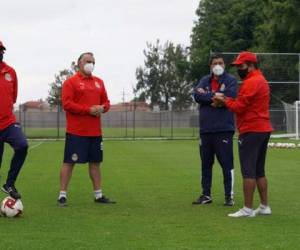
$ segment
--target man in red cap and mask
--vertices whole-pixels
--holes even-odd
[[[236,114],[237,127],[239,131],[239,139],[238,141],[240,162],[243,179],[244,203],[244,207],[238,211],[227,216],[233,217],[253,217],[258,214],[267,215],[271,215],[271,209],[268,204],[267,181],[265,174],[265,161],[268,143],[272,129],[270,122],[269,111],[270,91],[268,83],[259,69],[256,55],[247,51],[240,53],[236,59],[232,64],[237,67],[237,72],[242,80],[238,95],[235,99],[221,95],[213,97],[213,102],[217,105],[224,105],[230,110]],[[256,185],[258,189],[260,197],[260,206],[255,210],[253,210],[253,198]]]
[[[0,91],[1,95],[0,102],[0,167],[4,150],[4,143],[8,143],[14,150],[14,154],[11,163],[6,182],[2,187],[2,191],[8,194],[15,199],[20,199],[22,195],[20,195],[15,187],[16,180],[25,160],[27,153],[28,146],[27,141],[25,137],[22,132],[20,125],[16,122],[16,118],[13,112],[13,106],[17,99],[18,83],[16,73],[14,69],[6,64],[3,60],[3,56],[6,49],[0,40]]]

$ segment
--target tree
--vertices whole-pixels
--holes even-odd
[[[300,25],[299,27],[300,19],[300,2],[297,0],[264,0],[264,6],[263,10],[264,18],[264,22],[258,26],[256,31],[257,45],[256,50],[261,52],[290,53],[300,53]],[[282,82],[289,81],[297,81],[299,77],[299,57],[295,55],[296,56],[287,56],[285,57],[281,56],[269,58],[264,64],[265,66],[264,71],[269,79],[275,79]],[[291,103],[299,99],[299,88],[298,84],[291,84],[287,86],[286,84],[274,84],[271,88],[272,94],[275,98],[272,104],[274,106],[281,106],[281,103],[277,100],[282,100],[286,102]]]
[[[186,79],[189,74],[188,50],[180,45],[175,45],[169,41],[164,44],[164,46],[161,45],[158,39],[155,44],[147,43],[147,50],[144,50],[144,54],[146,58],[144,67],[141,66],[137,68],[136,73],[137,84],[136,85],[135,91],[138,96],[137,98],[147,100],[150,102],[150,106],[159,105],[162,109],[169,110],[170,104],[177,109],[183,109],[189,107],[192,101],[191,94],[191,83]]]
[[[71,65],[70,69],[65,69],[58,72],[60,73],[56,74],[55,75],[55,81],[48,85],[50,85],[50,89],[48,93],[49,93],[47,100],[51,107],[52,106],[61,106],[61,94],[62,86],[63,82],[71,76],[76,72],[76,67],[75,62],[72,62]]]
[[[209,72],[208,62],[211,51],[218,52],[228,51],[237,52],[248,49],[256,45],[255,32],[256,28],[263,20],[263,16],[262,9],[264,5],[262,1],[248,0],[241,1],[239,0],[201,0],[195,14],[199,17],[193,28],[191,38],[191,73],[190,78],[194,80],[198,79]]]
[[[300,33],[300,14],[300,1],[296,0],[264,0],[264,9],[265,21],[258,27],[257,32],[258,41],[260,49],[266,52],[280,52],[299,53],[300,49],[300,39],[299,41]]]

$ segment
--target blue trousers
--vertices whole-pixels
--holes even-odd
[[[202,174],[201,181],[203,193],[202,194],[209,196],[211,195],[212,177],[212,168],[214,163],[215,155],[222,168],[223,176],[224,189],[226,197],[233,197],[233,184],[234,180],[233,171],[234,166],[233,163],[233,132],[219,132],[217,133],[212,133],[200,134],[201,141],[199,145],[200,147],[200,151]]]
[[[0,166],[1,168],[2,159],[4,151],[4,143],[8,143],[14,150],[14,154],[12,158],[9,171],[7,177],[6,184],[7,186],[11,186],[15,184],[17,178],[22,167],[27,155],[28,145],[27,141],[23,133],[19,124],[15,123],[6,128],[2,130],[0,130]]]

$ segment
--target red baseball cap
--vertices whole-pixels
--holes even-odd
[[[0,43],[0,49],[2,49],[6,50],[5,46],[3,44],[1,40]]]
[[[253,52],[244,51],[240,53],[237,57],[234,62],[231,63],[231,65],[239,65],[244,63],[249,62],[257,63],[257,59],[256,54],[252,53]]]

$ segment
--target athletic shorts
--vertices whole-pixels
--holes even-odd
[[[239,148],[239,154],[241,169],[242,174],[243,178],[252,178],[256,179],[265,176],[265,162],[268,144],[270,136],[270,132],[249,132],[251,133],[246,133],[239,136],[238,146]]]
[[[103,146],[102,137],[100,136],[81,136],[70,134],[67,133],[66,135],[64,155],[64,163],[99,163],[103,161]]]

